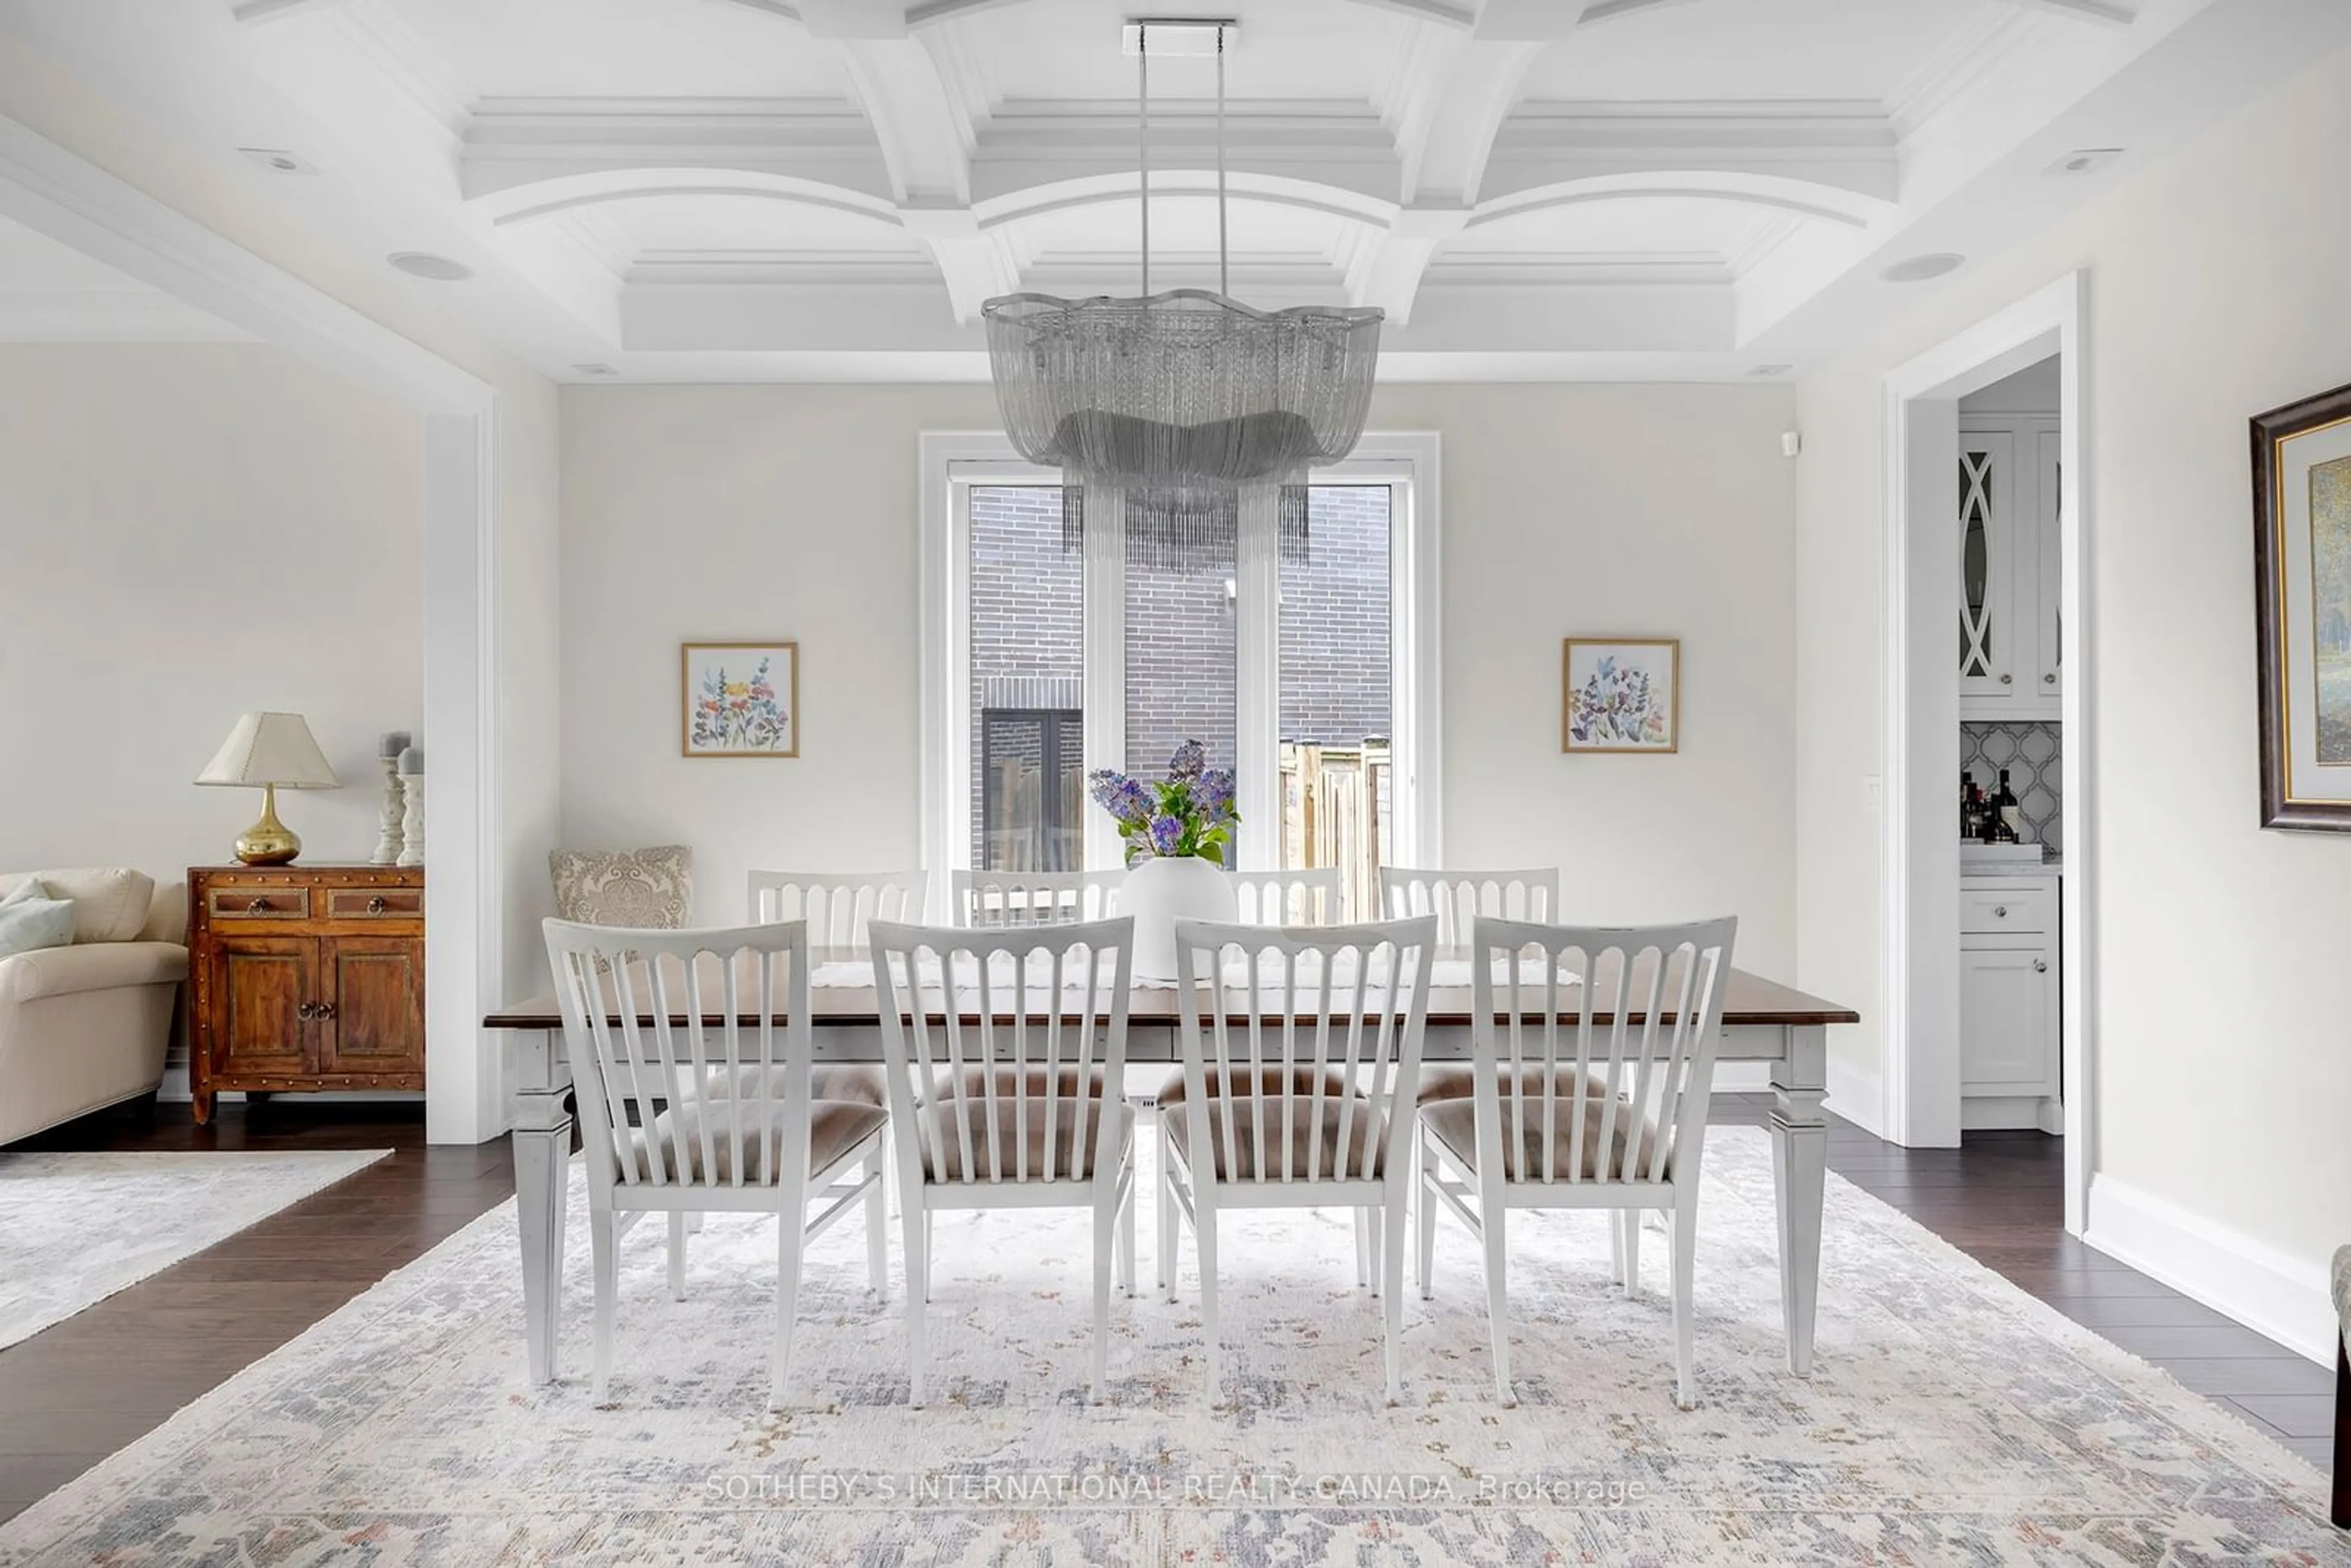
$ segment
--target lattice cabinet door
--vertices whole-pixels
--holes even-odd
[[[1997,703],[2011,698],[2022,677],[2018,664],[2020,623],[2015,440],[2011,432],[1962,432],[1959,437],[1956,543],[1959,554],[1959,652],[1961,700]]]

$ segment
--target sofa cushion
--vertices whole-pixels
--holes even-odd
[[[0,899],[37,883],[48,898],[70,901],[73,906],[73,941],[79,943],[136,941],[149,918],[154,889],[153,880],[135,870],[120,867],[50,869],[23,873],[0,873]]]
[[[0,960],[46,948],[67,946],[72,942],[74,932],[74,904],[69,901],[44,897],[39,883],[26,883],[0,897]]]

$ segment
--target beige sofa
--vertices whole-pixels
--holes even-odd
[[[74,941],[68,946],[0,957],[0,1145],[114,1103],[153,1092],[162,1080],[181,987],[188,973],[183,886],[159,887],[145,874],[122,868],[85,868],[0,874],[0,898],[31,878],[75,904]]]

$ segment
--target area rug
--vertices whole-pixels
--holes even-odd
[[[1876,1200],[1830,1178],[1817,1368],[1809,1381],[1788,1373],[1782,1350],[1769,1146],[1761,1132],[1723,1128],[1709,1135],[1698,1271],[1698,1407],[1673,1406],[1663,1244],[1649,1238],[1641,1299],[1611,1288],[1603,1222],[1590,1215],[1512,1217],[1511,1305],[1520,1406],[1492,1402],[1478,1252],[1449,1226],[1438,1249],[1437,1300],[1408,1300],[1405,1404],[1384,1405],[1375,1302],[1353,1284],[1351,1223],[1343,1213],[1234,1215],[1222,1231],[1230,1401],[1206,1405],[1190,1247],[1178,1305],[1149,1297],[1152,1205],[1143,1206],[1144,1297],[1117,1303],[1108,1402],[1085,1398],[1090,1232],[1081,1216],[1016,1211],[939,1218],[940,1276],[930,1318],[933,1406],[907,1407],[900,1297],[875,1305],[853,1219],[811,1250],[797,1337],[800,1406],[766,1410],[773,1227],[715,1214],[692,1246],[687,1301],[667,1299],[661,1229],[643,1226],[624,1243],[620,1343],[611,1404],[591,1405],[584,1375],[590,1300],[577,1171],[559,1384],[525,1383],[513,1207],[489,1215],[0,1530],[0,1562],[30,1563],[688,1564],[1349,1564],[2230,1563],[2351,1564],[2351,1543],[2324,1524],[2322,1479],[2312,1468],[2152,1368],[2062,1318]]]
[[[0,1347],[16,1343],[388,1155],[392,1150],[289,1151],[0,1153]]]

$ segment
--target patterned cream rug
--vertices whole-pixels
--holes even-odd
[[[1801,1381],[1782,1364],[1768,1145],[1758,1131],[1710,1134],[1698,1276],[1700,1407],[1672,1406],[1662,1241],[1647,1238],[1644,1299],[1612,1291],[1601,1221],[1584,1215],[1514,1219],[1513,1321],[1522,1406],[1491,1404],[1478,1258],[1458,1229],[1444,1233],[1436,1301],[1409,1301],[1405,1405],[1384,1406],[1374,1303],[1353,1287],[1350,1223],[1341,1215],[1247,1214],[1226,1224],[1227,1335],[1240,1395],[1230,1408],[1203,1406],[1190,1249],[1181,1304],[1118,1303],[1111,1401],[1084,1400],[1088,1231],[1081,1217],[1016,1212],[939,1219],[943,1274],[931,1316],[934,1406],[906,1407],[900,1301],[878,1309],[863,1288],[862,1236],[847,1223],[813,1252],[797,1342],[806,1407],[765,1411],[773,1228],[715,1215],[693,1249],[687,1302],[667,1300],[658,1228],[628,1238],[614,1403],[592,1407],[583,1377],[589,1307],[578,1174],[560,1385],[524,1384],[512,1206],[479,1222],[0,1530],[0,1562],[48,1563],[677,1564],[1349,1564],[2220,1563],[2351,1564],[2351,1542],[2324,1524],[2322,1479],[2305,1464],[2147,1365],[2062,1318],[1876,1201],[1831,1177],[1817,1372]]]
[[[391,1150],[312,1152],[0,1153],[0,1347],[16,1343],[390,1155]]]

